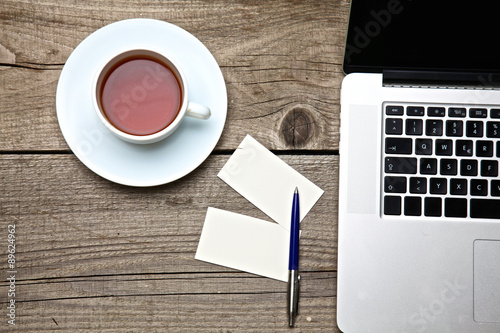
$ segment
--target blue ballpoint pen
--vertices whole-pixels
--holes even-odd
[[[289,326],[294,327],[294,321],[298,311],[298,302],[300,279],[298,268],[299,248],[299,231],[300,227],[299,224],[300,220],[299,207],[299,198],[298,189],[296,186],[293,197],[291,220],[290,241],[289,264],[288,298]]]

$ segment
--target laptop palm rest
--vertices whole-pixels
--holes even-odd
[[[477,322],[492,323],[500,323],[500,241],[490,240],[476,240],[474,243],[474,308],[474,320]]]

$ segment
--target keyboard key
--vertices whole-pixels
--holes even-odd
[[[497,177],[498,175],[498,161],[496,160],[482,160],[481,163],[481,176],[488,177]]]
[[[443,134],[443,124],[442,120],[427,120],[426,123],[426,135],[431,136],[442,136]]]
[[[457,107],[450,107],[448,110],[448,116],[451,117],[462,117],[462,118],[466,117],[466,110],[465,108]]]
[[[386,134],[401,135],[403,132],[403,123],[402,119],[398,118],[387,118],[386,121],[386,125],[385,130]]]
[[[469,137],[482,137],[483,135],[483,129],[484,125],[482,121],[467,121],[466,126],[466,136]]]
[[[456,143],[456,150],[455,154],[458,156],[472,156],[473,152],[473,141],[469,140],[457,140]]]
[[[450,194],[455,195],[466,195],[467,193],[467,180],[465,179],[461,179],[453,178],[451,179],[450,180]]]
[[[436,155],[452,156],[453,147],[453,143],[452,140],[444,139],[437,139],[435,145]]]
[[[386,106],[386,114],[389,115],[403,115],[403,110],[404,110],[403,106],[399,106],[389,105],[390,106]]]
[[[431,155],[432,153],[432,140],[430,139],[416,139],[415,142],[416,142],[415,147],[415,153],[418,155]]]
[[[384,199],[384,214],[387,215],[401,215],[401,197],[399,196],[385,196]]]
[[[473,218],[485,218],[500,219],[500,200],[494,199],[470,199],[470,216]]]
[[[406,177],[398,177],[386,176],[384,179],[384,191],[387,193],[405,193],[406,191]]]
[[[496,145],[496,149],[497,153],[496,152],[496,157],[500,157],[500,141],[497,141]]]
[[[467,199],[455,198],[446,198],[445,201],[445,216],[448,217],[467,217]]]
[[[446,122],[446,135],[449,136],[455,137],[459,137],[463,136],[463,122],[460,120],[449,120],[447,121]]]
[[[410,183],[409,187],[410,193],[417,194],[425,194],[427,191],[427,179],[423,177],[411,177],[410,179]]]
[[[407,115],[410,116],[424,116],[424,107],[416,106],[408,106],[407,109]]]
[[[404,200],[404,215],[409,216],[420,216],[421,214],[421,206],[422,206],[420,197],[405,197]]]
[[[444,117],[445,115],[445,108],[443,107],[428,107],[427,110],[427,115],[431,117]]]
[[[441,159],[440,162],[440,174],[443,175],[457,175],[457,160],[455,159]]]
[[[429,192],[432,194],[446,194],[447,192],[447,179],[445,178],[431,178],[429,182]]]
[[[417,158],[397,157],[385,157],[385,173],[412,174],[416,174],[417,170]]]
[[[500,180],[492,180],[491,183],[491,196],[500,196]]]
[[[481,157],[492,157],[493,155],[493,142],[491,141],[477,141],[476,144],[476,156]]]
[[[412,139],[408,138],[397,138],[389,137],[385,139],[385,153],[390,154],[411,154],[412,152]]]
[[[489,138],[500,138],[500,122],[493,122],[489,121],[488,123],[487,121],[487,131],[486,136]]]
[[[488,193],[488,184],[487,180],[481,179],[471,179],[470,182],[470,191],[471,195],[478,196],[486,196]]]
[[[490,117],[493,118],[500,118],[500,109],[491,109],[490,112]]]
[[[422,158],[420,161],[420,173],[423,174],[428,174],[433,175],[437,174],[437,159],[433,158]]]
[[[477,160],[467,160],[463,159],[465,160],[461,160],[461,167],[460,174],[463,176],[477,176]]]
[[[406,134],[409,135],[422,135],[423,131],[423,121],[420,119],[407,119],[406,122]]]
[[[470,118],[486,118],[487,116],[487,109],[485,108],[470,108],[469,110],[469,114]]]
[[[441,198],[437,197],[426,197],[424,200],[424,216],[440,217],[442,214],[442,203]]]

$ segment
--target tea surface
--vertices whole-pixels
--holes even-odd
[[[110,123],[123,132],[135,135],[149,135],[160,131],[169,125],[176,117],[181,106],[182,92],[178,81],[175,75],[167,66],[152,59],[132,58],[121,63],[111,69],[105,80],[101,90],[101,106]]]

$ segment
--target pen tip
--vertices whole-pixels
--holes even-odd
[[[298,193],[298,187],[296,187],[294,193]]]

